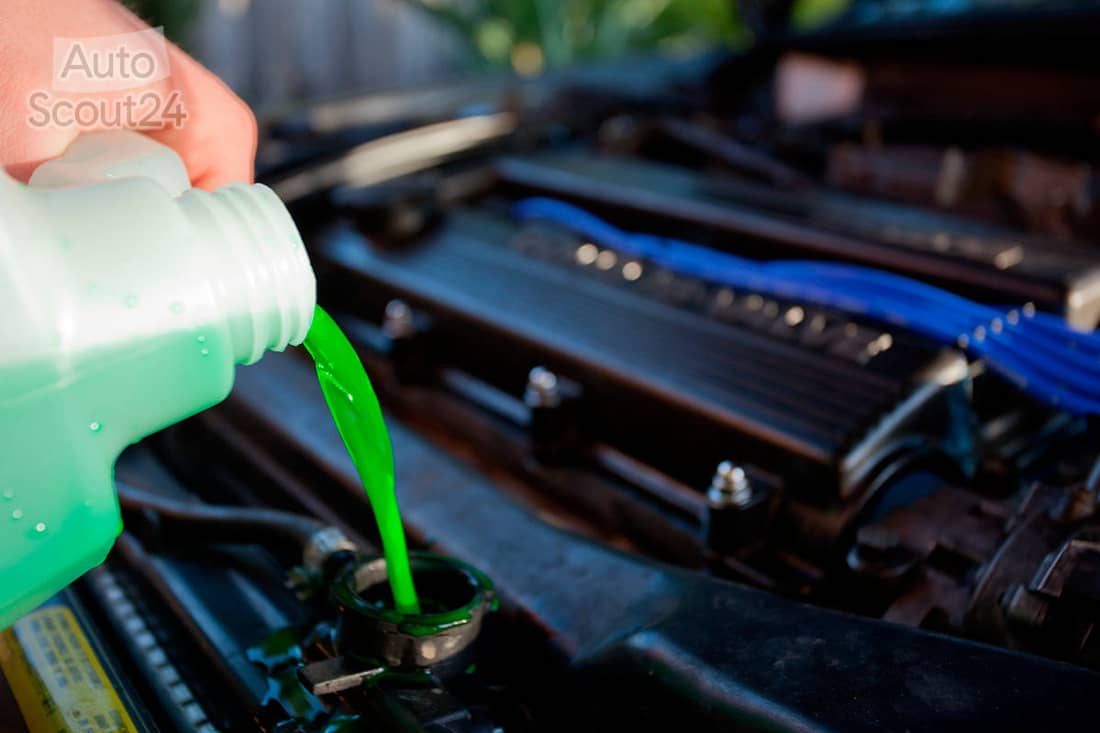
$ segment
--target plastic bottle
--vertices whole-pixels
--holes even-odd
[[[124,447],[225,399],[232,387],[235,365],[256,362],[263,353],[303,342],[315,308],[315,280],[299,235],[284,205],[263,185],[230,184],[212,193],[190,189],[185,168],[176,153],[135,132],[105,132],[82,136],[58,159],[41,165],[26,187],[0,172],[0,630],[105,558],[122,526],[113,483],[113,464]]]

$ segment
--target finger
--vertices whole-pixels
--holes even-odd
[[[208,190],[233,181],[252,182],[257,140],[256,120],[249,107],[218,78],[177,48],[171,47],[170,52],[172,89],[178,91],[182,111],[186,118],[181,125],[170,124],[157,131],[148,134],[176,150],[183,159],[194,185]]]
[[[193,185],[210,189],[231,181],[252,181],[256,139],[256,122],[249,108],[215,76],[174,45],[168,45],[169,77],[135,89],[108,92],[80,93],[53,91],[53,42],[55,38],[84,38],[140,31],[148,26],[113,0],[7,0],[13,22],[0,25],[0,48],[4,48],[9,62],[0,78],[0,94],[13,103],[0,106],[0,161],[15,177],[25,180],[42,161],[59,156],[81,131],[129,126],[132,116],[117,114],[118,106],[129,96],[155,100],[158,114],[141,120],[156,129],[142,130],[176,150],[186,165]],[[30,125],[29,96],[39,90],[49,90],[52,99],[70,103],[93,102],[100,108],[117,112],[87,124]],[[174,109],[182,118],[172,119]],[[152,109],[143,103],[142,112]]]

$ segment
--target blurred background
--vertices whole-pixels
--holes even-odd
[[[732,0],[311,0],[127,0],[129,6],[216,72],[258,110],[277,109],[284,105],[351,92],[436,81],[454,76],[509,71],[529,76],[578,61],[614,58],[643,53],[688,54],[710,46],[744,47],[752,40]],[[843,7],[845,0],[811,0],[799,3],[792,14],[797,19],[813,21]]]

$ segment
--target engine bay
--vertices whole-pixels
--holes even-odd
[[[290,207],[317,271],[319,299],[356,345],[386,412],[396,464],[397,492],[429,623],[388,613],[378,533],[356,473],[324,406],[311,363],[293,350],[240,369],[230,400],[127,450],[115,471],[127,527],[109,560],[58,597],[88,636],[137,731],[291,731],[762,730],[779,731],[1092,730],[1100,678],[1100,448],[1087,371],[1055,387],[1040,378],[1100,356],[1093,332],[1100,317],[1095,158],[1100,102],[1083,28],[1094,15],[1030,13],[1010,17],[978,38],[952,16],[868,20],[866,27],[759,44],[746,54],[659,60],[357,98],[296,110],[266,121],[258,174]],[[1015,43],[1040,25],[1046,50],[1026,67],[1005,61]],[[860,89],[845,109],[815,109],[805,87]],[[966,312],[993,314],[957,330]],[[920,37],[937,38],[933,63]]]

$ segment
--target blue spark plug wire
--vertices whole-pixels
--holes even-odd
[[[791,260],[760,262],[683,241],[642,233],[626,232],[580,208],[549,198],[528,198],[514,204],[513,213],[518,219],[549,221],[626,256],[644,260],[671,271],[731,287],[848,311],[913,331],[942,344],[959,347],[1042,402],[1079,414],[1100,414],[1100,335],[1075,330],[1054,315],[1038,312],[1031,306],[1001,310],[907,277],[862,266],[829,262]]]

